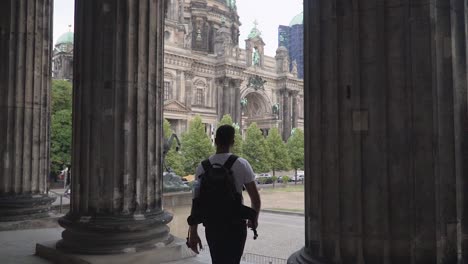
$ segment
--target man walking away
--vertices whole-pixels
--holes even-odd
[[[197,231],[198,223],[203,223],[205,227],[206,237],[208,243],[213,264],[239,264],[243,253],[247,235],[247,226],[253,229],[256,236],[256,229],[258,225],[258,215],[261,205],[260,197],[256,186],[254,173],[250,164],[244,159],[233,155],[230,151],[234,144],[235,129],[229,125],[223,125],[217,129],[215,139],[216,153],[199,165],[196,171],[197,182],[194,186],[194,197],[191,216],[187,219],[190,225],[187,244],[195,253],[199,253],[198,247],[203,248]],[[242,191],[244,186],[250,196],[252,209],[247,207],[243,206]]]

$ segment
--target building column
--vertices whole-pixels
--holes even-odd
[[[468,263],[468,186],[468,173],[467,34],[468,23],[465,0],[408,1],[392,7],[385,1],[363,0],[338,6],[327,0],[304,1],[305,50],[305,130],[305,247],[289,258],[288,263],[385,263],[414,264],[439,263]]]
[[[234,106],[232,118],[234,123],[240,124],[241,114],[241,106],[240,102],[241,98],[240,91],[241,93],[241,88],[242,80],[237,79],[235,80],[234,81],[234,89],[233,87],[234,93],[234,98],[233,102]]]
[[[290,95],[292,102],[292,119],[291,123],[292,129],[296,128],[298,127],[299,109],[299,103],[298,96],[299,92],[297,91],[290,91]],[[290,134],[288,137],[289,138]]]
[[[193,72],[184,72],[185,82],[185,104],[187,109],[190,110],[191,110],[193,97],[193,79],[194,75]]]
[[[161,160],[163,132],[162,128],[163,112],[163,60],[164,0],[76,0],[75,35],[75,75],[74,84],[72,184],[70,212],[58,221],[63,228],[62,240],[57,243],[57,248],[66,252],[86,254],[108,254],[140,251],[168,244],[173,241],[167,225],[173,217],[162,209],[162,167]]]
[[[227,77],[224,77],[221,82],[222,84],[222,99],[223,97],[222,104],[221,108],[222,110],[220,119],[221,118],[226,114],[230,114],[232,118],[232,112],[231,112],[233,96],[231,86],[231,79]]]
[[[50,111],[50,100],[52,40],[52,0],[30,1],[2,0],[0,4],[0,159],[0,221],[13,221],[47,217],[51,204],[55,199],[47,196],[47,178],[49,173]]]
[[[282,99],[281,97],[282,103],[281,107],[282,115],[282,125],[283,123],[282,136],[283,140],[287,140],[289,137],[291,133],[292,128],[291,127],[292,122],[291,117],[291,100],[289,92],[290,92],[287,88],[283,88],[280,92]]]

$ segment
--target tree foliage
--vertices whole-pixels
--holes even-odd
[[[288,149],[286,145],[283,141],[280,135],[278,128],[272,128],[269,133],[266,140],[268,150],[271,155],[271,160],[270,167],[273,173],[273,176],[275,176],[275,171],[282,170],[286,170],[290,168],[290,163],[291,163],[288,152]]]
[[[185,173],[190,174],[194,174],[197,167],[199,163],[203,160],[207,158],[214,153],[214,149],[211,140],[205,131],[205,127],[200,116],[197,116],[190,122],[188,131],[182,135],[181,145],[181,153],[184,157],[184,169]]]
[[[219,126],[226,125],[230,125],[235,127],[235,142],[232,151],[232,153],[238,156],[242,156],[243,141],[240,132],[239,127],[234,125],[231,116],[228,114],[227,114],[223,116],[218,125]]]
[[[265,172],[269,171],[271,157],[266,144],[265,139],[260,130],[257,126],[256,123],[252,123],[247,129],[245,139],[243,146],[243,154],[246,160],[250,163],[252,167],[255,172]]]
[[[61,80],[53,80],[52,83],[52,89],[51,110],[51,114],[52,116],[59,111],[67,109],[71,111],[72,109],[72,85],[69,81]]]
[[[291,159],[291,167],[296,170],[305,168],[304,167],[304,134],[302,130],[297,128],[295,128],[291,136],[288,140],[287,145],[288,150],[290,159]]]
[[[51,162],[51,172],[56,173],[71,163],[72,126],[72,86],[70,82],[61,80],[54,80],[52,83],[51,110],[51,144],[50,148]]]
[[[176,174],[180,176],[184,176],[185,175],[184,166],[184,158],[181,154],[181,153],[176,150],[177,145],[177,141],[173,141],[172,145],[165,158],[165,165],[169,168],[173,170]],[[174,132],[171,128],[171,126],[168,120],[164,119],[163,125],[164,141],[165,142],[169,139]]]

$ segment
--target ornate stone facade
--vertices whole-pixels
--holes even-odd
[[[188,122],[196,115],[200,115],[207,128],[207,133],[215,130],[217,122],[226,114],[230,114],[235,122],[245,130],[250,123],[255,122],[267,134],[270,128],[277,127],[281,130],[284,140],[288,138],[293,127],[303,128],[303,80],[298,79],[298,72],[288,66],[291,62],[288,51],[283,47],[278,48],[276,57],[266,56],[263,51],[265,44],[262,39],[260,30],[255,26],[246,40],[246,49],[239,49],[239,30],[240,22],[236,7],[235,1],[215,0],[170,0],[165,21],[164,98],[164,117],[168,119],[176,133],[180,134],[187,129]],[[73,47],[73,34],[69,32],[61,36],[55,47],[53,59],[53,79],[72,79]],[[241,106],[241,100],[248,103]],[[284,95],[283,90],[287,91]]]
[[[291,73],[289,69],[289,58],[283,47],[278,49],[276,57],[266,56],[263,52],[265,44],[262,39],[260,30],[255,25],[246,41],[246,49],[239,49],[239,18],[234,1],[214,0],[170,0],[165,27],[165,116],[178,134],[186,130],[187,122],[195,115],[200,115],[207,126],[207,132],[213,130],[224,114],[230,114],[244,131],[250,123],[255,122],[266,134],[271,127],[278,127],[286,140],[289,136],[293,127],[303,127],[303,81],[298,79],[296,74]]]

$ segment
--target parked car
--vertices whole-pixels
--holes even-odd
[[[293,182],[297,181],[299,182],[304,180],[304,171],[302,170],[298,170],[297,173],[297,178],[296,176],[292,176],[292,181],[295,181]]]
[[[261,173],[257,175],[256,176],[256,180],[257,184],[269,184],[273,183],[273,180],[270,174],[268,173]]]

